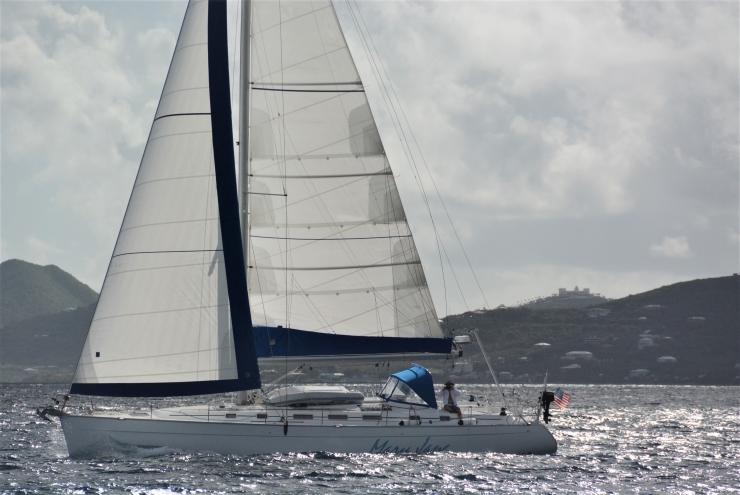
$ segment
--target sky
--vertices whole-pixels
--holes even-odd
[[[434,221],[451,263],[441,271],[432,223],[356,29],[346,0],[337,0],[336,9],[366,87],[440,316],[488,306],[509,305],[578,285],[615,299],[684,280],[728,275],[740,271],[739,56],[738,2],[629,2],[359,1],[355,6],[384,65],[425,160],[415,151]],[[58,265],[98,291],[101,286],[132,187],[187,3],[174,1],[0,2],[0,258]],[[454,225],[454,231],[435,191],[436,186]],[[230,2],[230,25],[235,25],[235,2]],[[458,235],[473,269],[472,273],[457,240]]]

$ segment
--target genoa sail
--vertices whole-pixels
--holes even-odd
[[[260,357],[315,353],[306,347],[323,348],[322,354],[361,353],[365,349],[379,350],[360,341],[351,341],[318,337],[324,335],[383,338],[385,352],[412,352],[432,348],[432,352],[450,353],[452,343],[443,336],[403,205],[358,72],[347,45],[331,1],[285,1],[253,0],[251,13],[249,187],[248,289]],[[303,332],[285,342],[292,329]]]
[[[165,396],[202,394],[259,388],[260,382],[250,316],[239,219],[231,117],[226,26],[226,2],[222,0],[190,0],[174,54],[129,203],[70,392],[78,394],[117,396]]]

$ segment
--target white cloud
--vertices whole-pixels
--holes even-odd
[[[507,303],[578,284],[616,297],[691,277],[737,272],[738,207],[738,3],[730,2],[457,2],[360,2],[360,6],[458,230],[470,252],[489,299]],[[156,2],[96,2],[81,8],[78,3],[4,2],[2,8],[2,107],[3,225],[2,256],[24,257],[30,249],[27,239],[43,231],[43,242],[60,250],[36,250],[96,288],[102,281],[164,79],[186,3]],[[371,101],[425,263],[436,271],[433,235],[413,177],[402,159],[403,153],[357,39],[349,28],[346,33],[365,81]],[[456,250],[455,239],[436,202],[431,202],[449,251]],[[656,224],[686,237],[669,237],[652,246]],[[346,3],[335,3],[345,28],[353,24],[343,12]],[[686,259],[679,272],[670,256]],[[505,267],[497,264],[507,244]],[[516,245],[501,233],[517,234]],[[528,249],[533,245],[546,246],[546,252]],[[435,298],[440,301],[441,285],[436,283]],[[578,247],[588,238],[588,249]]]
[[[12,173],[11,183],[26,197],[44,198],[39,206],[62,216],[82,234],[77,238],[68,234],[62,243],[86,243],[79,253],[81,263],[76,274],[94,287],[100,284],[117,233],[156,105],[155,92],[149,86],[161,88],[176,36],[165,28],[154,28],[143,31],[111,30],[103,14],[86,6],[78,8],[44,2],[4,4],[2,31],[2,113],[13,118],[3,127],[3,169]],[[49,214],[40,214],[36,228],[48,230]],[[56,256],[53,261],[60,264],[63,258]],[[62,254],[65,250],[46,253]]]
[[[22,259],[34,263],[42,265],[46,265],[48,261],[49,255],[54,255],[63,252],[55,244],[43,241],[35,236],[29,236],[25,238],[25,243],[28,250]]]
[[[677,237],[671,237],[665,236],[660,244],[654,244],[650,246],[649,251],[651,255],[676,259],[684,259],[689,257],[692,255],[687,238],[683,236]]]
[[[712,166],[715,172],[730,180],[736,172],[731,156],[736,157],[737,127],[737,62],[736,49],[717,50],[716,46],[737,46],[737,7],[726,4],[575,2],[363,2],[373,34],[399,92],[444,194],[481,211],[485,217],[514,218],[544,218],[613,215],[653,206],[647,203],[668,189],[665,178],[680,168],[692,174]],[[682,135],[696,135],[700,129],[712,129],[715,157]],[[402,167],[403,156],[389,133],[385,138],[396,167]],[[705,171],[703,176],[692,176],[691,197],[707,193],[696,184],[711,181]],[[365,79],[376,108],[384,108],[369,72]],[[725,180],[724,209],[738,182]],[[359,42],[353,44],[358,60],[363,58]]]

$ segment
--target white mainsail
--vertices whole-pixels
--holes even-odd
[[[211,382],[237,379],[237,365],[230,310],[214,164],[209,77],[209,1],[190,0],[163,91],[123,223],[73,382],[73,389],[106,384],[150,384]]]
[[[347,45],[331,1],[287,1],[252,0],[250,125],[248,285],[254,325],[277,326],[326,333],[359,336],[413,337],[443,337],[418,254],[365,92]]]

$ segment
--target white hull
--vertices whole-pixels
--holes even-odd
[[[213,419],[206,421],[188,419],[182,420],[106,415],[63,415],[61,421],[70,456],[75,457],[113,453],[133,447],[149,449],[165,447],[186,451],[241,455],[299,452],[368,453],[427,453],[440,451],[461,452],[492,452],[514,454],[548,454],[556,452],[557,444],[548,429],[540,424],[508,423],[504,420],[490,423],[466,421],[461,427],[456,421],[411,422],[417,424],[400,426],[396,420],[356,424],[326,421],[321,424],[306,424],[315,422],[289,421],[286,434],[283,423],[259,421],[243,422],[228,422]]]

